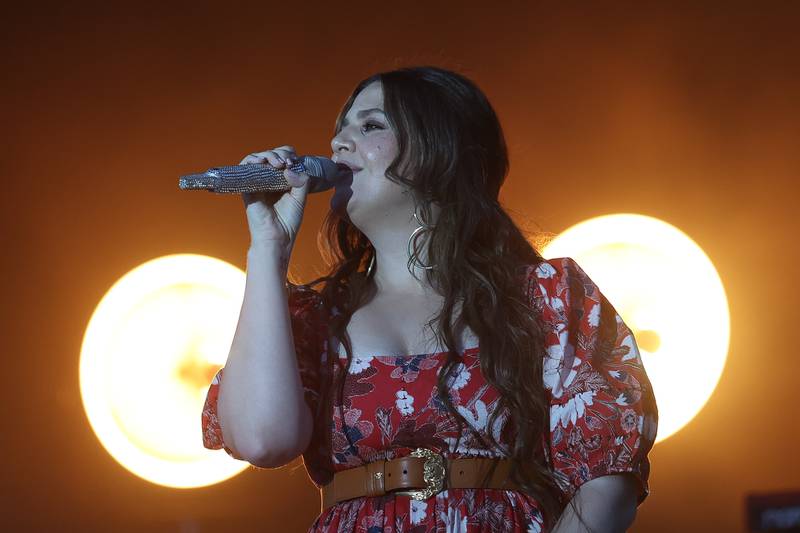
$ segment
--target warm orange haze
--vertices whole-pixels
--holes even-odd
[[[546,258],[572,257],[592,277],[635,336],[636,349],[658,398],[658,436],[651,452],[650,494],[637,512],[631,532],[749,532],[747,502],[773,525],[788,521],[800,487],[796,387],[800,363],[792,347],[799,314],[793,299],[798,262],[796,208],[800,134],[800,36],[796,30],[800,8],[791,3],[629,3],[610,5],[426,6],[341,5],[265,6],[261,4],[150,8],[103,6],[16,6],[4,16],[2,97],[5,129],[2,208],[8,289],[5,323],[4,530],[13,531],[229,532],[305,531],[320,511],[320,496],[298,459],[281,469],[259,469],[201,445],[201,409],[215,371],[225,365],[244,295],[249,234],[241,197],[179,190],[178,176],[216,166],[237,164],[246,154],[289,143],[300,153],[330,155],[336,115],[357,81],[377,71],[412,65],[437,65],[464,73],[484,89],[503,126],[511,166],[498,198],[520,227],[552,237],[540,250]],[[316,238],[335,193],[310,194],[289,268],[294,278],[306,282],[327,272]],[[397,404],[409,410],[423,400],[409,391]]]

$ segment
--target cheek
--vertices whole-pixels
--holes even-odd
[[[381,199],[388,198],[396,195],[398,186],[393,182],[385,177],[385,167],[379,168],[376,166],[374,171],[362,172],[354,178],[353,185],[353,193],[363,200],[379,201]]]
[[[382,136],[381,138],[377,138],[367,149],[365,153],[365,159],[371,163],[376,168],[385,169],[395,159],[397,152],[397,148],[396,143],[393,138],[386,137]]]

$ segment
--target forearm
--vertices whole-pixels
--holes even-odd
[[[636,513],[636,482],[630,477],[626,475],[606,475],[588,481],[577,491],[571,502],[567,505],[551,533],[624,533],[633,523]],[[573,502],[578,509],[582,522],[572,506]]]
[[[312,422],[310,410],[305,402],[298,368],[289,315],[285,263],[278,248],[259,245],[248,250],[246,287],[239,319],[226,364],[218,401],[218,411],[224,440],[246,460],[265,466],[280,466],[302,452],[310,438]]]

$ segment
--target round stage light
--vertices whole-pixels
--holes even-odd
[[[131,473],[157,484],[177,488],[189,488],[209,485],[232,477],[248,467],[250,463],[233,460],[222,450],[208,450],[202,446],[201,411],[209,385],[215,373],[225,362],[235,330],[243,298],[246,275],[242,270],[218,259],[194,254],[176,254],[155,259],[137,267],[118,280],[103,297],[94,311],[85,332],[80,355],[80,388],[83,404],[92,429],[108,453]]]
[[[590,219],[570,227],[554,239],[542,252],[546,258],[572,257],[598,286],[633,332],[646,370],[654,389],[659,412],[658,442],[677,432],[694,418],[711,396],[719,380],[727,358],[730,334],[730,316],[727,298],[721,279],[710,259],[692,239],[674,226],[655,218],[637,214],[615,214]]]

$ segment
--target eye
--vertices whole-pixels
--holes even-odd
[[[376,128],[377,129],[382,129],[382,126],[376,123],[371,122],[367,122],[362,126],[362,131],[366,130],[369,131],[368,128],[371,126]]]

